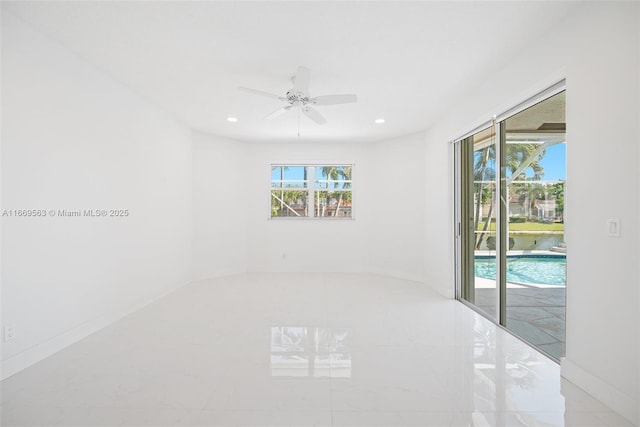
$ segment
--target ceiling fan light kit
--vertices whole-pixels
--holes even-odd
[[[311,97],[309,93],[310,75],[309,67],[299,66],[296,75],[292,77],[293,88],[286,92],[285,97],[259,90],[243,87],[239,87],[240,90],[257,95],[274,99],[289,104],[266,116],[267,119],[272,119],[290,111],[296,109],[301,112],[317,124],[322,125],[326,123],[326,119],[315,109],[311,106],[320,106],[333,105],[357,102],[357,96],[353,94],[327,95],[315,97]]]

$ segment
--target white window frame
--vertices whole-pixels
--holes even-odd
[[[355,199],[354,178],[355,162],[298,162],[287,161],[283,162],[271,162],[268,166],[268,183],[269,187],[268,202],[268,219],[273,220],[292,220],[296,221],[301,220],[351,220],[355,219],[354,212]],[[273,189],[271,175],[274,167],[303,167],[307,168],[307,181],[308,187],[302,189],[307,192],[309,199],[308,211],[313,215],[305,216],[271,216],[271,202]],[[328,166],[347,166],[351,167],[351,177],[350,182],[351,186],[348,190],[351,194],[351,216],[338,217],[316,216],[316,193],[326,190],[315,188],[315,169],[318,167],[326,167]]]

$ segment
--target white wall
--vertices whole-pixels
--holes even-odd
[[[15,327],[16,337],[2,347],[3,378],[75,341],[190,280],[192,212],[191,201],[191,149],[190,132],[165,114],[66,50],[33,30],[7,12],[2,14],[2,209],[59,209],[129,209],[127,218],[56,217],[30,218],[2,217],[2,325]]]
[[[249,202],[247,210],[248,244],[248,270],[252,272],[287,272],[300,271],[327,272],[364,271],[369,257],[367,244],[363,242],[365,219],[325,221],[309,219],[296,220],[278,219],[270,220],[270,194],[268,190],[270,182],[270,164],[275,163],[356,163],[353,170],[354,182],[354,209],[359,209],[356,204],[367,203],[367,198],[358,192],[358,181],[369,176],[368,162],[366,162],[366,151],[361,144],[341,144],[309,143],[303,141],[299,144],[288,143],[284,144],[270,143],[251,144],[246,166],[249,183],[247,190],[247,195]],[[355,211],[355,217],[359,215],[360,211]],[[366,219],[366,207],[363,212]]]
[[[640,400],[638,362],[640,358],[640,321],[638,256],[640,239],[638,226],[639,202],[637,162],[639,158],[638,116],[639,112],[639,39],[640,19],[638,3],[591,2],[580,6],[553,32],[545,35],[536,43],[523,49],[520,56],[508,60],[484,86],[471,93],[446,115],[428,132],[427,165],[427,181],[449,183],[449,210],[428,210],[427,233],[439,240],[450,239],[453,225],[451,166],[440,163],[450,149],[448,142],[563,77],[567,80],[567,164],[566,239],[568,247],[567,284],[567,348],[561,371],[566,378],[584,388],[635,423],[640,423],[637,404]],[[430,280],[443,294],[452,294],[452,251],[441,251],[430,245],[426,251]],[[622,238],[610,238],[606,236],[605,221],[611,217],[621,218]]]
[[[232,274],[246,272],[247,268],[247,210],[249,206],[247,189],[256,185],[247,179],[248,165],[246,157],[248,150],[245,143],[198,133],[193,134],[193,210],[194,224],[193,245],[194,267],[193,279],[199,280]]]
[[[427,135],[426,154],[423,158],[425,173],[428,191],[424,196],[429,207],[425,211],[425,231],[427,236],[425,251],[425,274],[426,282],[435,290],[446,297],[454,298],[454,246],[453,239],[454,215],[452,207],[454,190],[453,183],[453,166],[452,147],[447,141],[452,139],[450,127],[432,129]]]
[[[424,136],[419,134],[374,144],[324,143],[276,144],[250,144],[247,165],[249,184],[247,194],[249,204],[247,209],[248,245],[248,270],[254,272],[286,272],[303,271],[326,272],[374,272],[423,281],[424,226],[422,221],[424,207],[421,196],[425,189],[421,165],[424,149]],[[354,220],[303,220],[269,219],[269,196],[268,189],[270,173],[269,165],[273,163],[355,163],[353,177]]]
[[[446,208],[435,195],[425,200],[425,193],[431,196],[433,187],[437,187],[436,183],[426,181],[424,162],[426,141],[424,133],[416,134],[377,143],[370,148],[369,159],[372,173],[367,181],[362,181],[361,186],[366,187],[370,202],[366,206],[369,210],[369,222],[365,231],[369,238],[370,263],[366,271],[424,282],[426,279],[425,248],[434,246],[441,249],[440,242],[434,241],[426,234],[425,219],[428,210]]]

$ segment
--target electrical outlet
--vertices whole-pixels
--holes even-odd
[[[4,328],[4,341],[7,342],[13,340],[15,337],[15,328],[12,326],[8,326]]]

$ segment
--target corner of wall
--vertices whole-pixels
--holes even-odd
[[[193,210],[192,269],[191,274],[192,280],[197,281],[247,272],[247,233],[246,220],[248,211],[245,191],[239,190],[247,187],[245,175],[236,173],[246,165],[246,143],[215,135],[193,131],[191,144],[193,157],[192,165],[192,202]],[[234,185],[228,185],[232,176]]]

